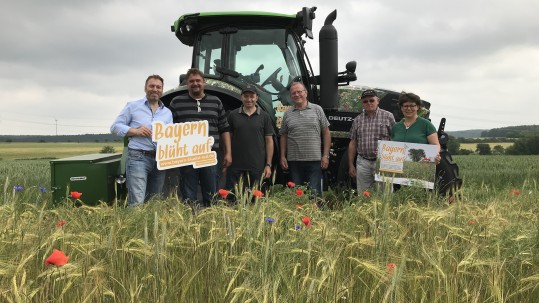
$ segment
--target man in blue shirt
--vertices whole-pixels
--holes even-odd
[[[156,155],[156,143],[152,142],[152,123],[155,121],[160,121],[165,124],[172,124],[172,112],[160,101],[163,91],[163,79],[158,75],[150,75],[146,80],[144,89],[146,96],[139,100],[128,102],[124,108],[115,120],[111,127],[111,132],[119,136],[128,136],[129,140],[128,149],[128,155],[126,163],[126,172],[128,192],[128,206],[134,206],[139,205],[149,200],[152,196],[162,194],[165,177],[165,171],[161,171],[157,169]]]

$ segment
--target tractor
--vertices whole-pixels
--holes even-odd
[[[348,135],[353,119],[362,111],[359,96],[366,87],[349,85],[356,80],[356,61],[350,61],[345,66],[344,71],[338,72],[338,54],[337,31],[333,24],[337,16],[336,9],[327,16],[318,36],[319,43],[320,73],[315,75],[305,49],[306,38],[313,39],[312,27],[315,16],[316,7],[305,7],[295,14],[285,14],[262,12],[203,12],[183,15],[171,25],[171,30],[183,44],[192,48],[191,67],[197,68],[204,73],[206,81],[205,92],[219,97],[227,111],[241,107],[240,94],[242,88],[249,84],[257,87],[259,97],[258,106],[269,114],[272,120],[275,134],[275,148],[273,164],[278,164],[278,133],[284,112],[293,105],[289,92],[290,85],[296,81],[302,82],[307,89],[309,101],[318,104],[323,108],[330,123],[331,142],[330,165],[324,173],[324,187],[332,186],[350,186],[353,181],[348,175],[347,149],[349,141]],[[445,120],[443,118],[437,133],[440,139],[442,162],[437,166],[438,192],[445,193],[458,188],[462,182],[458,173],[458,167],[447,150],[448,135],[444,132]],[[393,113],[397,121],[403,117],[397,104],[399,92],[375,88],[380,98],[380,107]],[[162,100],[167,107],[173,98],[179,95],[188,93],[184,73],[179,78],[179,85],[163,94]],[[424,108],[419,114],[428,119],[431,104],[424,100]],[[278,168],[276,182],[284,183],[287,179],[286,173]]]

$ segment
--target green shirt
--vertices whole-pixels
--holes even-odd
[[[427,137],[432,134],[436,132],[436,129],[432,123],[426,119],[418,117],[415,123],[413,123],[407,130],[404,124],[404,119],[397,123],[392,127],[391,134],[391,139],[392,141],[428,144]]]

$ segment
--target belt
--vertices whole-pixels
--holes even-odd
[[[149,151],[149,150],[133,149],[130,148],[130,150],[140,152],[146,156],[150,156],[155,157],[156,155],[156,151],[154,150]]]
[[[372,158],[370,158],[359,155],[360,157],[366,160],[371,161],[376,161],[376,157]]]

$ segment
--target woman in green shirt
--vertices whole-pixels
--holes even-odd
[[[404,118],[393,126],[391,132],[391,140],[394,141],[438,145],[438,152],[440,148],[436,127],[428,120],[418,116],[418,110],[421,108],[422,104],[420,97],[412,93],[406,93],[402,92],[399,98],[398,103],[404,116]],[[440,161],[439,152],[435,159],[437,165]]]

